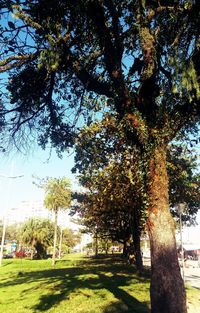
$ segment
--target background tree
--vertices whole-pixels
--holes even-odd
[[[19,241],[19,232],[21,225],[21,223],[17,223],[15,224],[7,225],[6,230],[6,239],[11,241],[16,240],[14,241]]]
[[[110,250],[111,252],[111,248],[113,244],[113,240],[112,242],[108,237],[102,237],[104,238],[100,238],[98,242],[98,246],[100,251],[103,252],[105,252],[106,256],[109,252]],[[115,243],[119,245],[117,242]]]
[[[140,250],[140,235],[145,223],[146,198],[144,193],[145,187],[144,175],[142,172],[143,165],[140,159],[140,155],[136,148],[132,150],[126,139],[121,133],[116,120],[113,116],[106,113],[103,119],[92,124],[88,127],[84,127],[80,133],[76,142],[75,166],[73,171],[78,171],[81,185],[88,190],[87,194],[77,196],[81,207],[77,208],[83,219],[85,225],[89,228],[94,229],[94,226],[98,227],[98,234],[101,236],[109,236],[114,240],[123,241],[125,246],[131,235],[133,240],[137,267],[141,270],[142,266],[142,260]],[[195,217],[199,206],[199,193],[197,169],[196,157],[186,148],[174,143],[168,147],[167,162],[167,169],[169,176],[169,191],[171,210],[174,216],[178,216],[174,208],[181,201],[186,201],[188,204],[188,209],[184,216],[185,220],[195,221]]]
[[[112,162],[109,166],[90,176],[90,180],[83,177],[84,182],[83,187],[87,186],[87,193],[83,196],[77,197],[79,201],[79,204],[76,210],[82,218],[82,221],[89,231],[95,233],[97,230],[98,237],[103,238],[107,237],[114,241],[117,241],[123,243],[125,248],[128,240],[132,237],[136,259],[137,268],[141,271],[142,267],[142,260],[140,248],[140,235],[145,223],[145,213],[142,201],[142,193],[139,188],[140,188],[138,177],[135,180],[135,184],[131,184],[128,176],[127,178],[127,169],[121,165]]]
[[[13,224],[10,224],[6,226],[6,228],[5,239],[9,241],[14,241],[15,243],[19,243],[20,241],[20,233],[21,223],[17,223]],[[0,220],[0,241],[2,240],[3,226],[3,222],[4,221]]]
[[[3,226],[3,220],[0,220],[0,240],[2,240]]]
[[[53,241],[54,227],[53,223],[46,219],[35,218],[31,218],[21,226],[20,233],[20,241],[25,244],[31,247],[31,258],[33,258],[34,251],[36,250],[36,256],[38,259],[42,259],[46,256],[47,248],[51,246],[52,246]]]
[[[48,178],[44,181],[43,182],[43,187],[45,191],[45,196],[44,203],[45,207],[53,211],[55,216],[54,223],[54,243],[53,248],[52,265],[55,266],[56,251],[57,237],[57,227],[58,211],[61,210],[66,210],[69,208],[71,201],[71,184],[69,179],[65,177],[61,177],[63,178]]]
[[[199,61],[199,37],[200,5],[198,1],[181,0],[171,1],[145,1],[141,0],[131,1],[102,1],[96,0],[60,1],[51,0],[47,6],[44,0],[25,1],[21,0],[12,0],[1,3],[1,15],[8,20],[8,25],[2,26],[0,72],[9,71],[9,78],[7,84],[8,98],[2,102],[2,114],[5,126],[10,130],[9,134],[18,139],[18,145],[23,145],[25,135],[30,139],[30,131],[35,136],[37,130],[39,134],[39,142],[44,148],[49,140],[61,151],[74,142],[75,125],[81,115],[89,122],[96,111],[102,112],[104,104],[111,110],[116,112],[131,143],[137,146],[146,165],[146,191],[149,203],[147,224],[151,245],[151,309],[153,313],[169,313],[173,312],[182,313],[187,312],[184,287],[180,272],[176,250],[174,223],[169,211],[168,178],[166,168],[166,154],[168,144],[181,129],[187,129],[199,121],[200,110]],[[6,97],[7,93],[2,91],[2,97]],[[78,126],[82,126],[80,118]]]
[[[63,238],[62,242],[63,244],[63,248],[62,250],[66,251],[68,253],[70,252],[72,248],[73,248],[78,244],[81,242],[81,237],[82,237],[81,233],[73,230],[69,228],[64,228],[63,231]]]
[[[172,144],[169,149],[167,158],[168,162],[169,186],[170,191],[169,195],[171,211],[176,220],[179,216],[176,205],[183,202],[187,204],[185,212],[183,212],[182,219],[185,224],[189,226],[196,224],[196,215],[199,209],[200,203],[200,190],[199,167],[197,157],[193,150],[188,150],[184,143],[181,146],[176,144]]]

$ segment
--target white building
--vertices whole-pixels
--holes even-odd
[[[45,208],[43,204],[43,201],[39,200],[32,200],[28,201],[24,201],[20,202],[18,206],[11,208],[7,211],[7,223],[10,224],[18,223],[22,223],[26,221],[31,218],[37,218],[35,217],[52,219],[54,217],[53,216],[52,212]]]
[[[17,223],[23,223],[29,219],[32,218],[44,218],[49,219],[53,221],[54,219],[54,214],[52,211],[45,208],[42,200],[28,200],[24,201],[21,201],[18,206],[14,207],[11,208],[7,210],[7,224],[9,225]],[[58,212],[58,225],[63,228],[70,228],[74,230],[78,230],[79,229],[79,225],[73,223],[72,219],[74,219],[69,216],[69,210],[63,211],[62,210]]]

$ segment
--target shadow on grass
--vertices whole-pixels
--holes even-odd
[[[2,267],[5,267],[13,263],[11,262],[13,261],[8,261],[2,265],[4,266]]]
[[[146,276],[142,277],[138,277],[135,273],[134,268],[128,267],[122,263],[120,259],[114,259],[106,258],[94,259],[90,258],[76,264],[74,266],[66,268],[60,268],[27,272],[23,272],[14,279],[3,284],[4,286],[12,286],[24,283],[22,284],[38,283],[34,287],[30,287],[23,290],[22,297],[32,292],[36,289],[40,288],[45,292],[40,298],[38,304],[33,307],[34,312],[48,311],[52,307],[57,306],[61,302],[68,299],[72,293],[82,294],[87,297],[92,296],[84,293],[84,289],[93,291],[93,293],[102,298],[101,301],[104,302],[104,293],[102,294],[98,291],[105,289],[114,295],[116,300],[117,301],[106,307],[102,313],[120,313],[124,312],[131,313],[136,312],[141,313],[145,313],[149,312],[147,305],[144,303],[140,302],[123,289],[131,284],[131,288],[137,288],[137,284],[145,282],[149,279]],[[64,261],[60,261],[63,267]],[[57,265],[59,266],[59,261]]]
[[[131,305],[128,306],[126,305],[122,302],[117,302],[110,305],[106,307],[106,309],[101,313],[145,313],[150,312],[146,305],[140,302],[133,298],[131,298],[135,300],[135,303]]]
[[[110,282],[110,279],[106,275],[100,274],[99,277],[102,282],[104,282],[104,288],[105,288],[111,292],[120,302],[115,303],[108,306],[104,311],[104,313],[121,313],[119,312],[135,313],[133,312],[145,313],[149,312],[146,303],[143,303],[139,301],[128,293],[119,287],[122,287],[126,285],[126,281],[121,281],[122,277],[119,275],[115,276]]]

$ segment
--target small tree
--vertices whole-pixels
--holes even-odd
[[[61,177],[63,178],[47,178],[44,184],[45,196],[44,204],[46,207],[54,212],[55,219],[54,220],[54,240],[53,251],[52,262],[52,266],[55,266],[56,251],[57,237],[57,227],[58,213],[59,209],[64,210],[68,208],[71,202],[71,184],[69,179],[65,177]]]

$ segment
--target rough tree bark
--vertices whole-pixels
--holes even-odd
[[[38,242],[35,244],[35,248],[37,252],[37,259],[43,259],[45,257],[46,253],[46,251],[43,246],[40,242]]]
[[[183,280],[182,279],[178,262],[175,235],[174,221],[169,211],[168,190],[168,179],[166,167],[166,146],[161,146],[156,148],[155,148],[149,163],[149,191],[150,205],[148,211],[148,218],[147,223],[151,248],[151,285],[150,289],[151,299],[151,313],[187,313],[186,302],[186,298]]]
[[[136,267],[139,273],[142,273],[143,267],[143,263],[142,258],[141,249],[140,234],[135,232],[133,232],[133,242],[135,254],[135,261]]]
[[[124,241],[123,244],[123,248],[122,255],[125,259],[127,256],[127,241]]]
[[[98,257],[98,233],[96,229],[95,236],[95,257]]]
[[[30,257],[32,261],[33,259],[35,249],[33,246],[31,249],[31,254]]]
[[[140,236],[141,238],[140,223],[140,210],[135,209],[133,212],[133,217],[131,220],[132,230],[132,234],[134,250],[135,262],[137,270],[140,273],[142,273],[143,269],[143,263],[141,251],[141,243]]]

